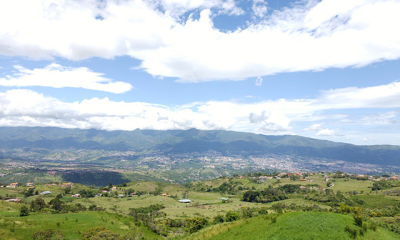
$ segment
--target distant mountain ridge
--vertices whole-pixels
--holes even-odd
[[[91,129],[69,129],[50,127],[0,127],[0,148],[6,149],[27,148],[41,148],[49,150],[62,149],[80,149],[130,151],[155,151],[167,153],[182,153],[214,151],[224,153],[248,155],[267,154],[269,153],[333,159],[355,162],[389,165],[400,165],[400,146],[386,145],[361,146],[315,139],[292,135],[274,136],[240,132],[217,130],[206,131],[194,129],[184,130],[168,130],[164,131],[158,130],[110,131]]]

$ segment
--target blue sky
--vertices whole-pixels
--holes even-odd
[[[361,0],[357,1],[335,0],[311,1],[255,0],[238,1],[232,0],[110,0],[106,1],[92,0],[16,0],[12,1],[0,0],[0,126],[51,126],[73,128],[93,128],[111,130],[157,129],[161,130],[174,129],[233,130],[276,135],[291,134],[356,144],[387,144],[400,145],[399,109],[400,105],[400,34],[396,30],[400,21],[400,2],[395,0]]]

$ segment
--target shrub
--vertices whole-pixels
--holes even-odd
[[[357,229],[355,229],[349,226],[346,226],[345,229],[345,231],[349,233],[351,238],[355,238],[353,239],[357,238],[358,233]]]
[[[230,222],[239,220],[240,218],[240,214],[231,210],[230,210],[226,213],[225,220],[226,222]]]
[[[64,236],[61,231],[58,231],[50,229],[45,229],[47,230],[42,230],[38,231],[33,234],[32,239],[37,240],[42,240],[59,239],[64,239]]]
[[[198,217],[194,217],[196,218],[191,218],[186,220],[186,225],[188,228],[190,233],[192,233],[196,232],[204,227],[208,224],[208,220],[204,218]]]
[[[355,222],[356,225],[360,227],[362,227],[363,223],[363,219],[362,219],[361,215],[357,215],[359,214],[355,215],[354,214],[353,218]]]
[[[243,219],[244,218],[251,218],[253,216],[253,212],[252,209],[251,209],[248,207],[242,207],[241,210]]]
[[[258,210],[258,213],[262,215],[268,215],[268,210],[266,208],[262,208]]]
[[[26,206],[22,206],[20,209],[20,215],[19,213],[20,217],[27,216],[29,215],[29,210]]]
[[[120,238],[119,234],[113,233],[113,232],[109,230],[104,230],[106,231],[102,231],[91,237],[90,240],[115,240],[120,239]]]
[[[220,214],[219,214],[213,218],[213,223],[216,224],[225,222],[224,216]]]
[[[43,210],[46,206],[46,205],[45,201],[41,198],[39,197],[32,201],[30,207],[30,211],[37,212],[39,212]]]
[[[90,228],[82,234],[82,235],[81,239],[84,240],[88,240],[92,238],[90,237],[92,237],[99,233],[100,232],[108,230],[107,228],[103,227],[93,227],[91,228]]]
[[[370,229],[374,231],[378,230],[377,229],[377,224],[373,222],[369,224],[368,227]]]

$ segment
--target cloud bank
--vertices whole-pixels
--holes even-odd
[[[7,24],[0,24],[0,54],[8,56],[24,56],[34,59],[50,59],[60,57],[72,60],[79,60],[97,57],[111,59],[117,56],[129,56],[142,61],[141,68],[151,75],[176,78],[182,82],[194,82],[218,80],[237,80],[286,72],[315,71],[331,68],[360,67],[377,61],[398,59],[400,55],[400,32],[396,30],[400,21],[400,2],[396,0],[363,0],[355,1],[341,0],[305,1],[288,8],[268,14],[268,9],[262,1],[253,1],[253,11],[258,20],[248,24],[246,28],[225,32],[214,27],[213,17],[223,14],[232,15],[244,14],[235,0],[201,0],[197,1],[155,0],[113,0],[103,1],[89,0],[85,1],[71,0],[14,0],[12,1],[0,1],[0,21]],[[199,18],[194,16],[196,12],[200,12]]]
[[[113,81],[113,80],[103,77],[103,74],[94,72],[85,67],[74,68],[61,66],[61,65],[53,63],[43,68],[36,68],[31,70],[18,65],[14,66],[17,72],[12,75],[5,78],[0,78],[0,86],[15,87],[22,87],[35,86],[59,88],[69,87],[74,88],[79,88],[116,93],[125,93],[133,88],[131,84],[124,82]]]
[[[71,103],[62,101],[30,90],[16,89],[0,93],[0,126],[51,126],[75,128],[93,128],[111,130],[158,129],[158,130],[195,128],[205,130],[229,130],[246,131],[262,133],[292,133],[292,123],[319,121],[330,118],[345,123],[352,119],[346,119],[347,115],[325,116],[321,112],[337,109],[370,108],[371,104],[378,108],[400,108],[400,83],[396,82],[390,84],[366,88],[350,88],[334,89],[323,92],[318,98],[310,99],[282,99],[275,101],[264,101],[249,103],[233,101],[216,101],[198,102],[172,107],[162,105],[137,102],[112,101],[107,98],[93,98]],[[375,115],[360,115],[357,119],[365,125],[372,124],[396,124],[400,112],[390,111],[386,113]],[[303,130],[317,132],[316,136],[340,136],[335,131],[328,128],[323,128],[321,124],[315,123]],[[352,96],[353,102],[342,102],[341,99]],[[381,91],[392,93],[381,96]],[[316,117],[310,121],[310,117]]]

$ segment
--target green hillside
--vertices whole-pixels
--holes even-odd
[[[282,154],[343,160],[354,162],[400,165],[400,146],[359,146],[322,140],[318,140],[299,136],[274,136],[228,131],[203,131],[195,129],[159,131],[155,130],[109,131],[90,129],[86,130],[78,129],[68,129],[45,127],[1,127],[0,132],[0,148],[7,149],[21,149],[39,151],[43,153],[58,149],[83,149],[115,151],[136,151],[141,153],[158,152],[169,154],[215,151],[225,154],[253,155],[262,154]]]
[[[349,233],[345,230],[347,226],[358,231],[357,235],[357,239],[366,239],[383,240],[398,239],[399,235],[393,233],[381,228],[374,230],[368,228],[361,236],[360,232],[361,228],[355,225],[352,216],[333,213],[317,212],[293,212],[281,215],[277,217],[276,222],[272,222],[270,218],[260,217],[242,221],[238,223],[217,225],[203,230],[187,238],[189,240],[202,239],[223,240],[227,239],[256,240],[262,240],[266,239],[277,240],[310,240],[314,239],[335,240],[339,239],[343,240],[348,239],[353,239]]]

